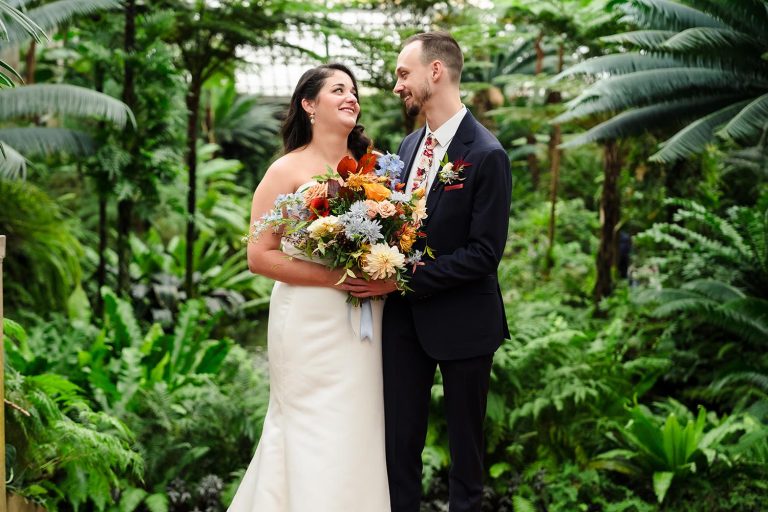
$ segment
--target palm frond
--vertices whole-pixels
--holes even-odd
[[[76,155],[85,155],[94,152],[94,141],[88,134],[73,130],[62,128],[30,127],[22,128],[0,128],[0,141],[6,142],[25,154],[49,154],[61,151]]]
[[[606,121],[595,126],[586,132],[570,139],[559,147],[564,148],[573,147],[595,141],[614,139],[647,132],[665,126],[677,120],[708,113],[733,101],[734,97],[724,96],[707,96],[698,98],[683,99],[661,103],[623,112]],[[552,121],[555,123],[560,122],[564,118],[569,119],[562,115]]]
[[[38,25],[42,30],[50,32],[63,23],[79,15],[87,15],[101,11],[120,8],[120,2],[116,0],[58,0],[29,10],[26,15]],[[19,26],[11,26],[9,30],[8,38],[10,42],[23,42],[29,38],[30,34]]]
[[[736,115],[730,121],[719,134],[732,139],[741,141],[752,140],[756,138],[768,128],[768,92],[754,100],[745,107]]]
[[[768,12],[764,0],[742,0],[735,2],[724,2],[720,0],[687,0],[687,3],[718,18],[736,30],[749,34],[768,45],[768,34],[765,29],[768,18]]]
[[[135,127],[135,120],[133,114],[125,104],[105,94],[78,86],[61,84],[36,84],[25,86],[0,90],[0,119],[6,119],[49,114],[68,114],[86,117],[92,116],[108,120],[120,127],[124,127],[129,122]]]
[[[632,0],[629,5],[624,7],[625,12],[624,21],[646,28],[652,29],[671,30],[679,31],[695,27],[706,27],[727,28],[724,23],[711,15],[683,4],[669,0]]]
[[[607,78],[596,83],[568,104],[569,110],[558,118],[557,123],[598,113],[620,111],[630,107],[638,107],[665,100],[670,97],[687,97],[704,95],[708,93],[733,94],[741,93],[745,95],[758,88],[768,88],[768,78],[741,72],[707,68],[682,68],[673,68],[646,70]]]
[[[20,83],[24,81],[20,74],[8,64],[0,59],[0,87],[15,87],[14,79]]]
[[[0,39],[4,40],[8,40],[12,31],[17,31],[24,33],[33,38],[38,42],[48,39],[43,29],[25,14],[18,9],[16,5],[9,3],[4,0],[0,0]],[[13,23],[9,28],[5,23],[9,18]]]
[[[27,161],[23,155],[7,144],[1,144],[2,150],[0,153],[0,178],[9,178],[11,179],[19,177],[24,178],[26,175],[26,171]]]
[[[610,43],[635,46],[644,49],[658,49],[665,41],[674,36],[677,32],[673,30],[639,30],[624,33],[601,37],[601,41]]]
[[[573,75],[609,75],[623,75],[640,71],[679,67],[685,64],[683,60],[671,55],[664,55],[630,52],[601,56],[585,60],[565,70],[552,80],[556,81]]]
[[[747,52],[760,52],[763,48],[760,42],[748,35],[729,28],[698,27],[685,30],[676,34],[661,45],[662,48],[674,51],[699,51],[714,50],[719,53],[728,52],[736,53]],[[745,53],[748,57],[751,53]]]
[[[662,149],[650,157],[648,160],[667,163],[686,158],[700,152],[709,143],[713,140],[715,131],[730,119],[746,105],[747,101],[741,101],[723,108],[705,116],[691,123],[672,137],[660,145]]]

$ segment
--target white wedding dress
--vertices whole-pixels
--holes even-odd
[[[350,308],[346,302],[346,293],[329,288],[297,286],[276,282],[271,295],[268,328],[268,351],[270,386],[270,399],[261,439],[228,512],[390,512],[385,456],[381,350],[381,324],[383,301],[373,301],[374,340],[360,341],[360,308]],[[290,246],[284,245],[283,251],[296,257],[302,257]]]

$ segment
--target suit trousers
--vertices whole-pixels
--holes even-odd
[[[449,512],[480,512],[483,484],[483,456],[484,452],[483,431],[493,354],[458,360],[437,360],[429,356],[419,343],[409,302],[400,297],[389,296],[384,312],[383,353],[386,452],[392,512],[420,512],[422,466],[421,455],[426,439],[432,386],[436,368],[440,368],[444,390],[444,411],[447,422],[451,463],[449,474]]]

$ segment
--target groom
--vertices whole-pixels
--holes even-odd
[[[507,238],[511,190],[510,163],[499,141],[474,118],[460,101],[459,87],[464,58],[456,41],[447,33],[433,32],[414,35],[406,41],[397,61],[395,93],[400,96],[410,117],[424,113],[427,126],[405,137],[398,152],[405,162],[403,181],[408,192],[423,188],[427,196],[426,242],[436,255],[415,270],[408,285],[413,289],[406,296],[391,292],[386,301],[383,322],[383,365],[387,462],[392,512],[419,512],[422,468],[421,455],[426,437],[431,390],[437,366],[442,375],[451,460],[449,479],[449,512],[480,512],[483,483],[483,427],[493,354],[509,334],[496,272]],[[349,290],[362,297],[395,291],[392,282],[351,280]],[[445,154],[453,169],[446,169],[441,162]]]

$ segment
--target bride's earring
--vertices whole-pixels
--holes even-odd
[[[315,115],[316,114],[312,113],[310,115],[310,124],[313,125],[315,124]]]

